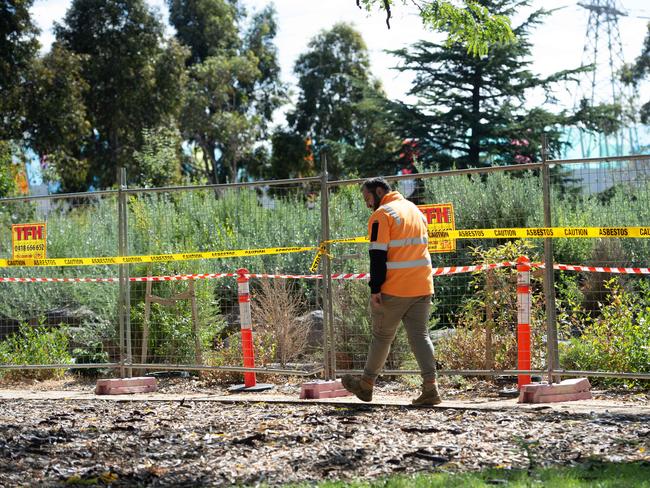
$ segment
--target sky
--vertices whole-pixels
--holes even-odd
[[[381,80],[389,98],[413,102],[407,95],[412,77],[409,73],[401,73],[393,69],[399,61],[384,51],[404,47],[421,39],[440,40],[442,35],[425,30],[414,7],[397,2],[394,7],[390,30],[386,28],[384,12],[368,13],[357,8],[355,0],[275,0],[274,4],[278,14],[279,32],[275,42],[278,47],[283,80],[295,86],[293,66],[297,57],[306,50],[309,40],[320,31],[329,28],[337,22],[351,22],[361,33],[369,49],[372,74]],[[604,3],[605,0],[532,0],[531,7],[555,10],[530,36],[533,46],[531,71],[543,77],[560,70],[578,67],[585,58],[584,53],[587,28],[588,12],[577,3]],[[650,3],[646,0],[617,0],[617,6],[629,14],[618,19],[624,58],[631,63],[640,53],[650,20]],[[31,11],[36,24],[41,30],[41,43],[45,52],[53,41],[52,22],[61,22],[72,0],[35,0]],[[560,88],[556,95],[567,109],[576,97],[574,86]],[[150,7],[157,8],[166,24],[167,17],[165,0],[146,0]],[[249,11],[259,10],[268,4],[269,0],[243,0]],[[650,79],[641,86],[641,100],[650,100]],[[541,93],[531,96],[531,104],[542,104]],[[606,53],[605,45],[600,45],[600,52]],[[606,38],[605,32],[601,32],[601,40]],[[169,27],[170,36],[174,31]]]

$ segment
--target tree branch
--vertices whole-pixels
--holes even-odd
[[[390,3],[389,0],[383,0],[384,6],[386,10],[387,13],[386,22],[388,29],[390,29],[390,20],[392,15],[390,7]]]

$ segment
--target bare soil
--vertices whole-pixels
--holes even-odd
[[[373,479],[395,473],[478,470],[486,467],[527,468],[532,466],[571,465],[594,459],[612,462],[650,461],[650,394],[642,391],[594,391],[595,401],[583,404],[522,406],[498,396],[501,386],[479,381],[457,385],[447,382],[443,389],[445,400],[440,408],[414,408],[406,405],[415,392],[401,383],[385,383],[378,388],[377,400],[370,405],[349,399],[321,403],[298,401],[299,383],[276,384],[273,401],[259,401],[260,396],[229,396],[226,386],[195,378],[159,379],[160,393],[153,399],[92,397],[93,381],[66,380],[24,384],[0,385],[0,486],[206,486],[311,483],[326,479]],[[89,393],[75,398],[73,392]],[[55,398],[50,392],[65,392]]]

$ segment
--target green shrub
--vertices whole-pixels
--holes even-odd
[[[11,335],[0,343],[0,364],[11,365],[73,364],[73,360],[68,351],[69,338],[67,330],[63,328],[48,329],[41,326],[34,326],[24,323],[20,327],[18,332]],[[12,379],[23,379],[27,378],[43,380],[61,378],[64,373],[64,369],[26,369],[22,370],[10,369],[0,369],[0,376]]]
[[[77,364],[90,364],[109,363],[109,354],[104,350],[102,342],[92,341],[85,344],[81,347],[77,347],[73,348],[72,353],[73,361]],[[83,368],[76,371],[79,375],[84,376],[95,377],[99,375],[103,375],[108,373],[108,370],[103,368]]]
[[[149,324],[149,333],[147,362],[152,363],[187,364],[197,364],[193,324],[190,304],[179,303],[173,306],[166,306],[156,303],[151,303],[151,312]],[[135,336],[134,341],[134,359],[140,360],[140,348],[136,346],[141,344],[142,325],[144,321],[144,303],[142,302],[132,309],[132,329]],[[210,347],[213,338],[212,327],[208,328],[199,326],[199,330],[201,349],[205,350]]]
[[[486,368],[511,369],[517,367],[517,315],[516,268],[498,268],[491,271],[475,273],[471,278],[472,294],[466,297],[455,319],[456,329],[453,335],[443,338],[438,344],[438,360],[448,369],[482,369]],[[543,340],[545,328],[544,322],[545,314],[541,280],[537,273],[531,272],[531,294],[532,298],[530,323],[531,333],[531,368],[538,368],[544,366],[545,350]],[[539,258],[533,252],[531,242],[519,240],[506,243],[491,249],[474,248],[475,264],[483,264],[507,261],[515,261],[519,256],[527,255],[532,263]],[[486,353],[486,329],[489,325],[491,330],[493,357],[492,364],[487,364]],[[492,313],[491,324],[488,320],[488,307]],[[488,279],[492,280],[489,287],[487,283]]]
[[[566,343],[561,344],[562,364],[564,368],[597,371],[630,372],[650,373],[650,283],[642,279],[625,287],[618,278],[612,278],[604,284],[609,293],[604,302],[599,304],[599,314],[594,318],[575,307],[565,313],[573,323],[578,325],[581,332],[581,336],[572,338]],[[608,379],[601,382],[608,384],[632,384],[637,382],[626,380]]]
[[[197,363],[191,303],[189,299],[176,300],[173,305],[165,306],[158,303],[152,303],[149,324],[148,352],[146,361],[150,363],[191,364]],[[194,282],[195,298],[197,307],[200,350],[206,351],[211,348],[215,340],[226,327],[226,321],[220,313],[219,306],[214,293],[214,283],[209,280],[198,280]],[[133,350],[134,360],[140,363],[145,304],[144,299],[144,286],[134,287],[132,295],[138,303],[131,308],[131,319],[134,349]],[[187,291],[189,285],[183,281],[156,283],[152,291],[156,296],[170,297]]]

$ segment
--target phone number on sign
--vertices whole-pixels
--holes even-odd
[[[17,251],[42,251],[46,248],[44,244],[34,244],[32,245],[20,245],[14,246],[14,250]]]

